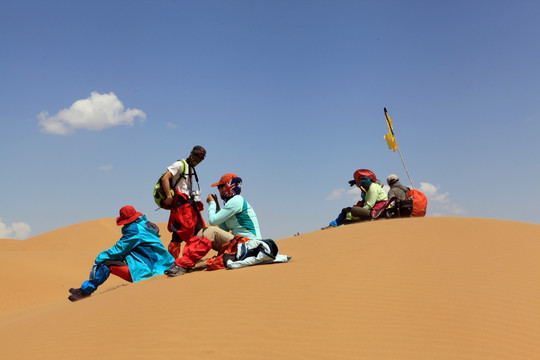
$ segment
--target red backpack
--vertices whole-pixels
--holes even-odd
[[[206,270],[212,270],[225,269],[227,260],[231,259],[232,260],[234,259],[238,250],[238,245],[245,242],[249,241],[251,239],[237,235],[231,240],[231,241],[223,245],[216,256],[207,260],[207,265]]]
[[[415,189],[411,189],[407,194],[407,199],[412,199],[412,208],[411,217],[424,217],[426,214],[428,201],[426,195],[420,191]]]

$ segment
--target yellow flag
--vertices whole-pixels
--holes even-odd
[[[398,146],[393,133],[393,128],[392,121],[387,112],[386,107],[384,110],[389,131],[384,137],[388,145],[388,148],[393,150],[394,152],[397,150]]]

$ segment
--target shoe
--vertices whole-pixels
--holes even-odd
[[[175,264],[170,268],[164,272],[164,274],[170,277],[174,277],[182,275],[186,273],[187,271],[187,269],[179,266]]]
[[[76,288],[70,288],[69,291],[71,294],[68,298],[71,302],[77,301],[88,297],[92,294],[89,294],[83,293],[81,289],[80,288],[74,289]]]

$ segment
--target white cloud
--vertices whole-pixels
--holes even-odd
[[[39,124],[44,132],[54,134],[65,135],[79,129],[94,130],[100,130],[114,126],[125,125],[133,125],[135,119],[138,118],[143,122],[146,118],[146,114],[142,111],[138,109],[125,109],[122,103],[113,92],[106,94],[100,94],[96,92],[92,92],[89,98],[75,101],[70,108],[59,111],[56,115],[50,116],[47,111],[42,111],[38,116]]]
[[[357,187],[355,186],[348,189],[344,189],[342,188],[338,189],[334,189],[331,193],[331,194],[326,197],[326,200],[336,200],[344,198],[347,200],[345,201],[350,201],[357,202],[361,197],[361,190]]]
[[[343,189],[336,189],[332,191],[331,194],[326,197],[326,200],[334,200],[342,198],[343,194],[346,191]]]
[[[98,167],[98,170],[104,171],[108,171],[112,169],[114,167],[111,165],[105,165]]]
[[[28,237],[31,233],[31,229],[29,225],[25,223],[21,222],[13,223],[9,226],[3,223],[0,218],[0,238],[15,239],[24,239]]]
[[[171,122],[167,122],[166,126],[169,128],[176,128],[177,126],[177,125]]]
[[[427,196],[428,200],[428,215],[437,216],[444,216],[453,215],[457,216],[465,214],[465,210],[457,204],[453,203],[450,199],[450,195],[448,192],[442,193],[438,192],[440,187],[429,183],[421,182],[419,190],[423,192]]]

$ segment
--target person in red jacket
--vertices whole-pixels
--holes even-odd
[[[168,224],[168,230],[173,234],[168,249],[171,254],[174,258],[178,258],[180,251],[180,245],[182,241],[186,241],[193,237],[198,231],[204,227],[204,222],[201,212],[204,206],[200,199],[200,190],[193,190],[193,176],[198,184],[198,177],[194,168],[205,159],[206,151],[202,146],[197,145],[192,150],[188,158],[177,161],[167,168],[167,172],[162,177],[161,181],[164,192],[167,196],[163,203],[163,207],[171,209]],[[174,197],[171,193],[171,183],[173,185]]]

